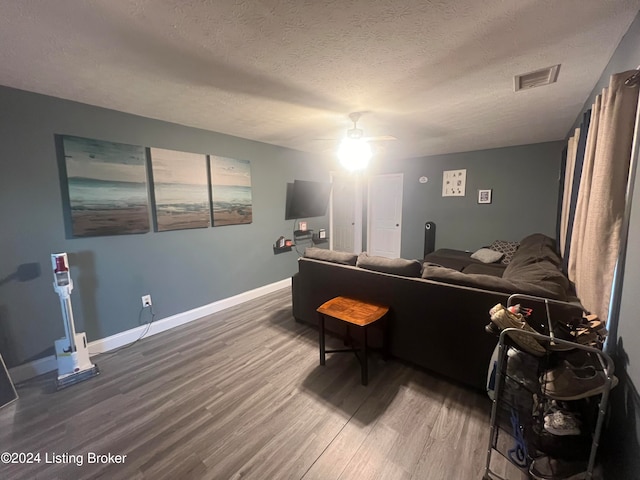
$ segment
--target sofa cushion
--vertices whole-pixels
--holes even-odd
[[[478,288],[506,293],[514,293],[518,292],[517,286],[511,281],[493,275],[479,274],[468,274],[437,265],[425,263],[423,269],[422,278],[432,280],[439,281],[445,283],[465,286]]]
[[[516,251],[517,251],[521,243],[516,242],[501,240],[496,240],[488,247],[491,249],[504,254],[504,255],[501,261],[502,264],[507,265],[509,264]]]
[[[470,258],[477,260],[483,263],[492,263],[496,262],[501,259],[505,253],[494,250],[487,248],[480,248],[471,255]]]
[[[437,265],[429,264],[425,264],[423,269],[422,278],[452,284],[484,289],[511,294],[520,293],[565,301],[567,298],[567,290],[562,282],[555,279],[546,279],[540,275],[540,280],[532,282],[483,274],[469,274],[460,272]]]
[[[462,269],[462,272],[468,274],[483,274],[495,276],[502,277],[503,273],[505,270],[506,266],[500,263],[492,263],[488,264],[478,263],[472,263]]]
[[[503,274],[503,278],[513,282],[533,284],[537,285],[541,289],[551,294],[542,296],[565,300],[570,293],[571,289],[569,281],[563,273],[550,261],[544,259],[526,264],[518,264],[512,269],[510,264]]]
[[[520,246],[510,262],[512,268],[537,262],[543,260],[547,260],[557,267],[562,264],[562,260],[560,256],[556,251],[555,245],[555,241],[546,235],[537,233],[524,238],[520,241]]]
[[[423,262],[435,264],[461,271],[466,267],[475,261],[471,259],[471,253],[459,250],[451,249],[439,249],[425,256]]]
[[[538,247],[545,246],[554,250],[555,248],[555,241],[551,238],[541,233],[534,233],[525,237],[520,241],[520,245],[525,247],[536,246]]]
[[[420,277],[422,265],[416,260],[409,260],[400,258],[392,259],[376,256],[370,256],[365,251],[358,256],[356,266],[365,269],[385,273],[393,274],[408,277]]]
[[[555,250],[555,241],[546,235],[536,233],[522,239],[519,247],[503,274],[503,278],[513,282],[534,284],[543,292],[537,295],[563,300],[571,293],[570,283],[559,267],[562,262],[560,257]]]
[[[319,260],[346,265],[355,266],[358,256],[352,253],[336,251],[313,247],[307,247],[304,252],[304,257]]]

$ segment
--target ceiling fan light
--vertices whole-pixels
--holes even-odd
[[[372,156],[371,146],[365,140],[345,138],[341,143],[337,153],[337,155],[341,165],[348,170],[353,171],[366,169]]]
[[[363,136],[363,130],[358,128],[353,128],[348,130],[347,133],[347,138],[354,140],[361,139]]]

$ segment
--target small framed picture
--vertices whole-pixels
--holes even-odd
[[[478,190],[478,203],[481,204],[491,204],[492,202],[492,190],[490,189],[486,189],[482,190]]]
[[[300,221],[298,230],[302,231],[306,231],[307,229],[307,222],[305,221]]]

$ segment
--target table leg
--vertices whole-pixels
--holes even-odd
[[[383,320],[383,360],[388,361],[390,357],[390,340],[389,335],[390,331],[389,324],[389,318],[388,313]]]
[[[319,314],[319,338],[320,360],[320,365],[325,365],[325,345],[324,318],[324,314]]]
[[[367,336],[367,332],[368,328],[366,325],[364,328],[364,335],[362,351],[361,368],[361,383],[366,386],[368,383],[368,353],[367,342],[368,344]]]

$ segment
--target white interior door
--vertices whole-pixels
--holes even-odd
[[[402,206],[403,188],[403,174],[390,174],[371,177],[369,183],[368,208],[368,224],[367,249],[369,254],[391,258],[399,258],[401,247]]]
[[[360,182],[358,176],[339,174],[332,174],[332,191],[330,207],[330,249],[359,254],[362,250],[362,196]]]

